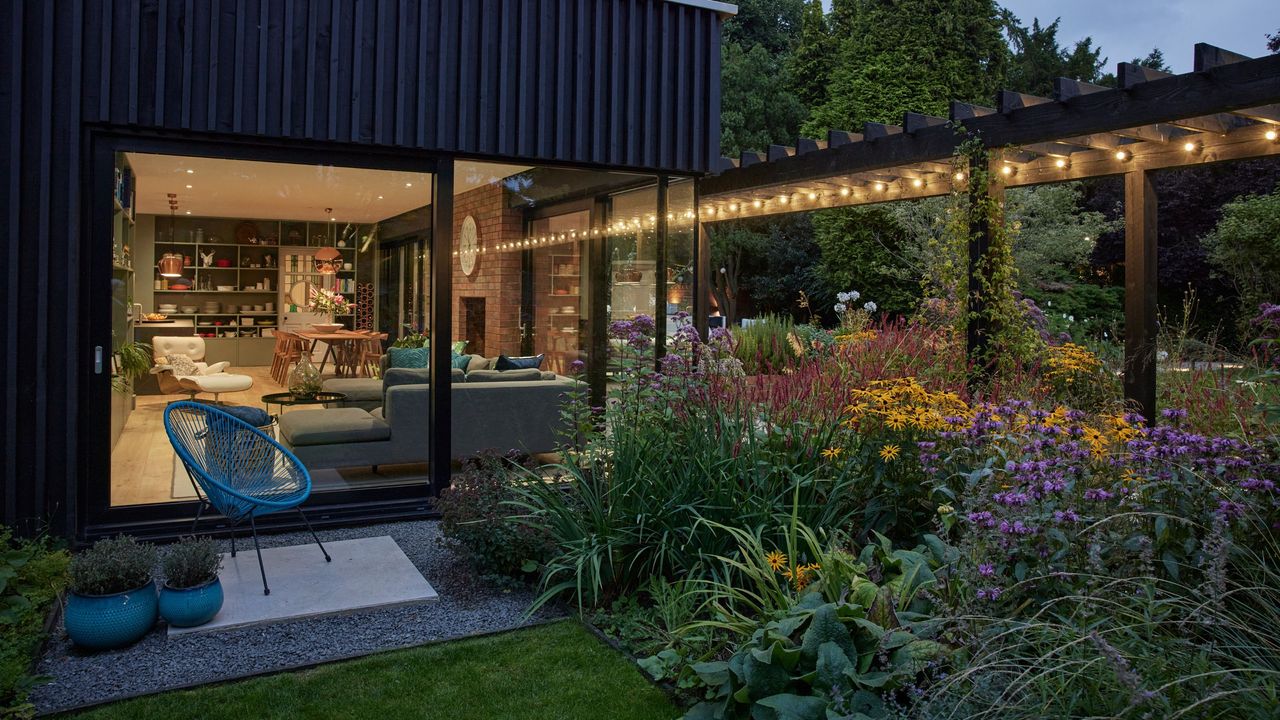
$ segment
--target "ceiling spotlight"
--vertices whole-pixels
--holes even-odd
[[[1274,142],[1280,139],[1280,132],[1274,129],[1269,129],[1265,132],[1264,136],[1266,140]]]
[[[406,188],[410,188],[412,187],[412,183],[410,182],[406,182],[405,185]]]
[[[190,184],[187,184],[186,187],[186,189],[191,189],[194,187]]]
[[[186,169],[186,173],[189,174],[194,174],[195,171],[192,169]]]
[[[1065,169],[1069,168],[1071,164],[1069,159],[1064,158],[1057,158],[1054,162],[1055,167],[1059,169]]]
[[[192,214],[191,211],[186,211],[185,215],[190,215]]]
[[[1115,152],[1114,157],[1117,161],[1126,162],[1132,159],[1132,153],[1122,149]]]
[[[378,200],[383,200],[385,196],[379,195],[377,197]]]

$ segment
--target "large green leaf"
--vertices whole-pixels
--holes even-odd
[[[828,691],[837,684],[842,682],[845,672],[853,667],[851,659],[840,646],[833,642],[825,642],[819,647],[816,665],[816,670],[812,682],[815,687]]]
[[[816,660],[819,647],[826,642],[834,642],[851,658],[857,654],[849,629],[840,619],[834,604],[826,604],[816,610],[811,621],[802,638],[802,651],[805,658]]]
[[[804,696],[786,693],[781,693],[760,700],[758,704],[775,711],[777,720],[824,720],[826,714],[827,702],[824,698],[812,696]]]

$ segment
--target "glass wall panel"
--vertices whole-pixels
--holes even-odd
[[[386,333],[404,340],[403,325],[422,327],[424,244],[430,225],[431,174],[184,156],[126,153],[118,157],[113,234],[113,369],[111,506],[195,501],[199,493],[166,437],[163,413],[170,402],[189,398],[241,412],[294,452],[309,469],[316,495],[394,486],[427,486],[427,397],[424,378],[420,392],[406,392],[400,408],[384,407],[382,368]],[[142,372],[129,374],[139,357]]]
[[[561,438],[562,409],[574,390],[602,392],[611,370],[609,324],[641,315],[655,317],[661,308],[655,293],[658,268],[657,179],[651,176],[556,168],[500,165],[457,161],[454,193],[453,336],[457,341],[451,406],[454,460],[463,460],[485,450],[541,455],[553,452]]]
[[[677,325],[677,317],[691,316],[693,309],[693,285],[694,269],[693,260],[696,224],[696,214],[694,184],[690,179],[671,183],[668,189],[668,219],[666,306],[668,338],[672,336]]]

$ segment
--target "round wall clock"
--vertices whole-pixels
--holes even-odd
[[[469,215],[463,221],[459,236],[459,257],[461,268],[464,274],[469,276],[475,272],[477,258],[479,251],[479,243],[477,225],[473,216]]]

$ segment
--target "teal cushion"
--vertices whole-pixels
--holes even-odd
[[[451,367],[455,369],[460,369],[464,371],[468,368],[472,356],[464,354],[459,354],[455,350],[452,354],[451,363]]]
[[[429,359],[429,348],[399,348],[393,347],[388,349],[389,368],[427,368]]]

